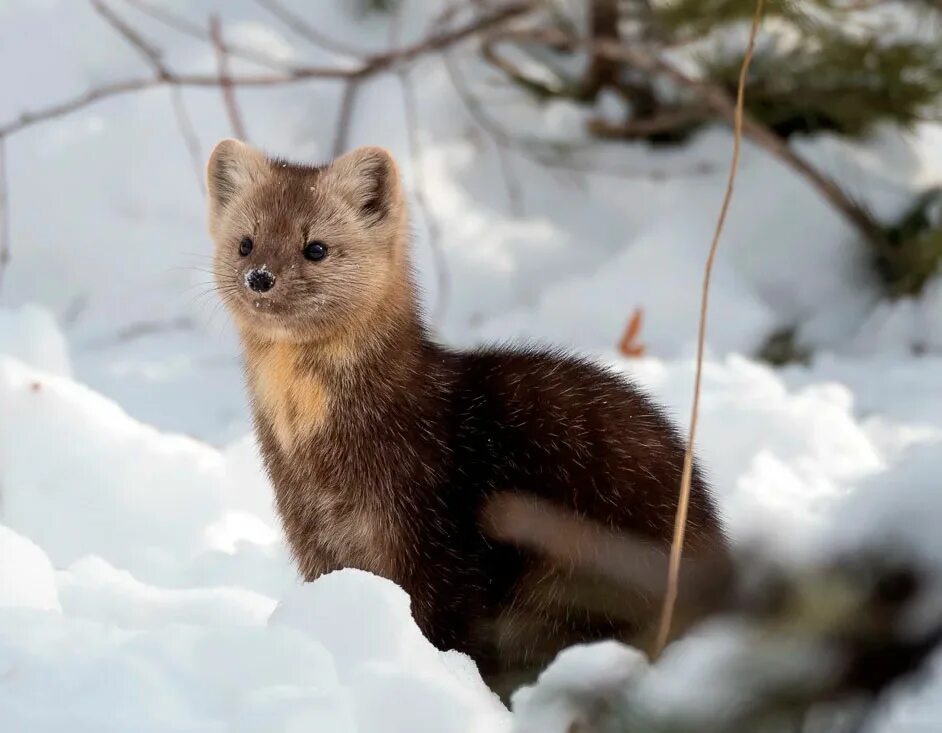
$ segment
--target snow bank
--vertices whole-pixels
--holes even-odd
[[[71,368],[66,340],[58,327],[52,314],[44,308],[32,304],[28,304],[16,309],[0,309],[0,354],[10,355],[38,369],[62,376],[71,376]]]
[[[628,316],[637,308],[643,311],[645,345],[649,352],[663,356],[678,356],[691,351],[695,342],[701,290],[691,286],[702,276],[702,226],[688,220],[680,224],[671,219],[666,219],[635,236],[631,245],[596,272],[574,277],[544,288],[535,307],[492,318],[481,330],[481,337],[498,340],[512,333],[545,342],[563,341],[582,349],[594,349],[615,344],[626,325]],[[727,325],[711,335],[711,346],[721,353],[736,351],[751,353],[758,349],[771,330],[780,324],[776,315],[730,267],[724,259],[714,271],[714,297],[711,303],[711,317]],[[652,270],[671,273],[666,279],[649,277]]]
[[[432,650],[411,621],[406,596],[388,582],[349,570],[300,587],[285,547],[249,425],[236,340],[210,289],[204,202],[165,89],[114,98],[7,139],[13,257],[5,277],[0,322],[0,729],[15,731],[422,731],[506,731],[512,722],[464,657]],[[942,431],[942,357],[914,358],[913,349],[942,352],[942,277],[931,281],[920,298],[882,303],[864,251],[843,222],[801,180],[747,143],[732,210],[716,262],[699,448],[736,542],[762,544],[785,558],[802,561],[877,538],[893,538],[940,568],[938,469]],[[686,420],[702,262],[725,181],[730,142],[728,130],[708,129],[679,150],[655,152],[642,146],[601,145],[545,168],[517,150],[500,153],[467,115],[439,62],[422,61],[414,71],[426,199],[440,231],[449,288],[439,332],[452,344],[514,339],[548,340],[591,351],[633,376]],[[0,4],[0,92],[0,121],[80,93],[93,84],[148,73],[142,60],[85,3],[17,0]],[[911,135],[850,145],[825,138],[793,143],[883,213],[898,210],[901,191],[942,178],[941,126],[921,125]],[[290,88],[237,91],[251,140],[276,155],[311,160],[329,157],[340,87],[313,82]],[[565,652],[536,689],[517,695],[520,730],[547,730],[587,695],[625,685],[641,667],[632,651],[603,645]],[[386,144],[399,159],[408,185],[415,179],[395,77],[366,81],[358,97],[349,144]],[[226,36],[291,61],[334,65],[336,57],[305,42],[247,0],[225,2]],[[512,134],[563,144],[583,142],[582,111],[564,101],[537,107],[500,88],[492,111]],[[884,732],[942,727],[942,671],[923,690],[900,696],[888,710]],[[131,16],[174,68],[214,73],[212,50],[139,14]],[[317,7],[317,27],[356,46],[383,50],[389,30],[381,20],[353,20],[346,3]],[[794,326],[801,342],[819,348],[813,365],[775,371],[748,358],[774,329]],[[182,92],[204,154],[231,129],[216,89]],[[430,312],[443,299],[424,212],[414,211],[416,257]],[[647,360],[621,361],[610,352],[634,308],[643,308]],[[733,632],[677,646],[677,658],[708,667],[730,653]],[[442,3],[405,2],[402,42],[415,41]],[[466,69],[488,95],[490,74],[470,56]],[[205,7],[177,3],[175,10],[203,26]],[[295,12],[308,17],[312,4],[290,0]]]
[[[461,62],[497,121],[522,141],[541,140],[560,147],[557,167],[538,164],[521,149],[501,153],[468,115],[439,60],[420,61],[415,71],[425,196],[440,235],[448,293],[442,294],[425,212],[414,207],[415,245],[420,277],[432,313],[444,306],[439,331],[453,344],[510,337],[549,340],[598,351],[613,348],[634,308],[645,310],[644,340],[651,355],[669,359],[690,354],[703,261],[722,192],[731,143],[727,129],[707,129],[682,148],[655,151],[641,145],[607,144],[585,149],[584,110],[563,101],[540,106],[512,87],[493,90],[492,72],[471,54]],[[111,99],[15,135],[7,147],[15,251],[3,289],[7,303],[40,302],[69,327],[74,373],[145,423],[226,444],[248,430],[234,336],[210,291],[204,201],[166,91],[157,89]],[[717,264],[709,342],[714,355],[752,354],[776,328],[795,327],[802,344],[854,354],[942,350],[942,278],[936,278],[919,299],[883,303],[865,251],[844,223],[802,179],[748,143]],[[139,56],[83,3],[49,2],[5,4],[0,68],[16,69],[29,57],[31,75],[9,74],[0,88],[0,120],[78,93],[92,84],[147,72]],[[895,214],[905,202],[901,192],[940,180],[939,125],[922,125],[911,136],[884,136],[855,146],[825,137],[793,143],[880,213]],[[320,161],[330,154],[339,84],[313,82],[298,88],[242,89],[238,93],[251,141],[277,155]],[[384,144],[398,157],[410,191],[416,175],[407,140],[398,80],[385,77],[365,82],[350,132],[349,144]],[[248,0],[226,2],[226,31],[244,43],[294,63],[335,64],[343,60],[306,42]],[[213,73],[212,49],[127,8],[130,19],[176,69]],[[319,29],[361,47],[382,47],[387,37],[382,20],[357,18],[346,8],[293,3],[304,18],[315,12]],[[232,130],[215,89],[183,91],[202,155]],[[443,4],[405,2],[402,41],[415,40]],[[182,4],[174,10],[203,26],[205,11]],[[74,43],[57,43],[52,28],[69,26]],[[128,176],[127,151],[147,176]],[[258,74],[258,67],[234,58],[236,70]],[[49,181],[70,195],[49,199]],[[69,246],[63,246],[63,222],[68,222]]]
[[[460,654],[435,650],[414,625],[406,593],[388,581],[354,570],[340,571],[303,587],[294,575],[270,506],[270,492],[251,441],[244,440],[223,450],[139,424],[109,400],[67,378],[36,370],[8,356],[0,356],[0,677],[0,730],[60,730],[64,720],[76,731],[193,730],[486,731],[506,729],[508,712],[484,685],[473,664]]]
[[[60,606],[53,567],[46,553],[32,541],[4,526],[0,525],[0,608],[29,608],[41,610],[60,610]]]
[[[67,719],[76,730],[105,731],[181,729],[383,731],[509,731],[511,716],[484,685],[470,659],[432,648],[412,622],[407,595],[389,581],[353,569],[329,575],[312,584],[299,584],[285,549],[254,441],[246,437],[221,449],[139,423],[109,399],[76,382],[0,354],[0,671],[17,670],[0,684],[0,728],[12,730],[55,730]],[[708,363],[704,381],[701,451],[736,542],[756,540],[797,562],[884,536],[901,538],[942,568],[942,548],[937,535],[937,466],[942,433],[942,372],[889,361],[880,371],[837,359],[783,374],[738,356]],[[549,730],[597,697],[615,693],[644,669],[639,655],[616,644],[567,650],[535,687],[514,697],[519,731]],[[634,378],[684,419],[689,405],[690,361],[625,360],[602,357]],[[674,651],[687,675],[734,652],[716,636],[693,636]],[[894,704],[926,715],[936,710],[923,693],[908,693]],[[16,330],[34,318],[28,311],[7,318]],[[670,700],[670,683],[656,694]],[[889,385],[894,396],[873,391]]]
[[[521,688],[512,697],[512,707],[515,715],[513,733],[568,733],[573,730],[594,730],[597,721],[589,717],[592,711],[600,712],[608,709],[612,700],[620,697],[649,669],[647,659],[640,652],[613,641],[593,643],[565,649],[540,675],[535,684]]]

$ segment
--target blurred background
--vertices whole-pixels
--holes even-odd
[[[701,270],[731,153],[727,111],[711,102],[712,92],[731,99],[752,3],[733,0],[650,2],[547,2],[535,13],[520,3],[195,1],[6,2],[0,5],[0,134],[4,147],[4,270],[0,297],[5,306],[38,302],[55,316],[70,345],[74,374],[147,422],[219,443],[243,433],[247,423],[232,332],[206,284],[210,244],[205,232],[202,165],[218,138],[237,135],[273,154],[313,163],[365,142],[389,147],[405,170],[413,203],[416,256],[430,319],[443,340],[460,345],[517,337],[556,341],[590,351],[615,351],[633,314],[641,318],[638,340],[649,357],[689,356],[695,329]],[[734,353],[776,364],[808,362],[823,353],[905,356],[942,350],[942,287],[936,273],[941,254],[936,187],[942,179],[940,13],[932,3],[810,1],[771,4],[745,97],[751,118],[740,181],[718,263],[709,342],[714,357]],[[631,41],[637,58],[614,58],[577,47],[584,37]]]
[[[43,548],[57,605],[95,619],[101,572],[80,564],[91,554],[141,581],[174,588],[233,582],[274,602],[290,573],[251,438],[237,340],[212,286],[202,169],[219,138],[238,136],[275,156],[318,163],[360,144],[385,145],[401,163],[412,206],[415,260],[430,325],[439,339],[456,346],[520,340],[557,343],[592,355],[633,376],[684,421],[688,416],[702,270],[728,174],[734,93],[754,3],[745,0],[63,0],[0,0],[0,359],[5,357],[0,407],[0,522]],[[745,93],[744,147],[739,177],[713,277],[700,449],[735,540],[802,561],[878,536],[892,538],[940,567],[942,439],[942,4],[936,0],[768,0]],[[937,730],[942,675],[890,714],[887,730]],[[57,385],[53,403],[40,407],[33,396],[48,377]],[[69,531],[47,520],[65,506],[76,520]]]

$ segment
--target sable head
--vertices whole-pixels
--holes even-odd
[[[397,167],[389,154],[381,148],[363,146],[322,167],[295,165],[271,159],[246,144],[231,139],[220,142],[212,152],[208,166],[209,228],[215,243],[214,269],[219,289],[238,326],[262,337],[301,341],[327,339],[362,327],[402,276],[406,268],[407,223],[405,205]]]

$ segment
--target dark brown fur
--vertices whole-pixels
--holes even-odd
[[[662,560],[670,543],[684,446],[664,414],[628,380],[579,358],[556,351],[500,349],[456,353],[431,341],[422,325],[409,271],[406,211],[396,166],[383,150],[362,148],[323,169],[284,165],[230,140],[215,149],[210,165],[211,229],[217,242],[216,267],[221,289],[241,332],[257,433],[290,546],[306,579],[343,567],[358,567],[393,579],[411,595],[416,621],[435,646],[466,651],[489,673],[543,663],[567,643],[611,636],[637,641],[646,637],[656,617],[659,591],[608,585],[600,595],[592,572],[583,572],[582,557],[553,554],[508,536],[502,498],[525,497],[605,533],[630,535]],[[690,553],[724,555],[726,544],[701,472],[694,471],[687,542]],[[246,268],[264,263],[277,273],[278,283],[262,302],[241,283]],[[331,250],[324,262],[306,263],[300,252],[308,238],[323,240]],[[256,245],[250,257],[237,256],[239,239],[250,234]]]

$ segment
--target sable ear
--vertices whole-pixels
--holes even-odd
[[[358,148],[336,159],[329,168],[329,175],[333,183],[343,194],[351,205],[364,215],[376,221],[380,221],[388,215],[397,201],[399,194],[399,175],[397,167],[391,155],[383,148],[372,146]]]
[[[266,171],[268,163],[263,153],[240,141],[233,139],[224,139],[217,144],[211,153],[207,168],[207,188],[209,199],[211,221],[219,212],[237,193],[253,181],[259,179]]]

